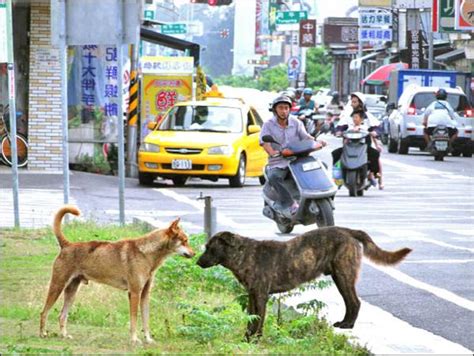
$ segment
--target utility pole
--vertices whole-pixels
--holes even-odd
[[[17,132],[16,122],[16,97],[15,84],[14,61],[13,31],[12,24],[12,0],[7,0],[5,1],[0,1],[0,7],[6,8],[6,32],[7,36],[6,40],[7,44],[7,58],[8,78],[9,108],[11,153],[12,163],[12,174],[13,194],[14,216],[14,226],[19,229],[20,226],[19,211],[19,201],[18,196],[19,192],[18,173],[17,140],[16,130]]]

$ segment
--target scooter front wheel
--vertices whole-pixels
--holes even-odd
[[[294,225],[290,223],[291,224],[277,223],[277,226],[280,232],[283,233],[291,233],[293,231]]]
[[[328,199],[324,199],[316,202],[318,203],[317,204],[319,209],[319,213],[316,218],[316,222],[318,227],[333,226],[335,225],[333,211],[331,204]]]

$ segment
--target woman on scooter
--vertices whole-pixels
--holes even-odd
[[[378,178],[379,189],[383,189],[383,184],[381,170],[380,153],[374,146],[373,141],[377,135],[377,129],[381,122],[373,115],[367,111],[365,104],[365,96],[359,92],[353,92],[351,96],[350,106],[345,108],[342,114],[338,125],[336,129],[336,136],[338,136],[349,128],[349,124],[352,124],[351,119],[353,112],[357,111],[362,113],[364,123],[367,127],[370,134],[373,139],[368,142],[368,150],[367,150],[370,172],[368,177],[371,185],[375,186],[378,184],[374,177]],[[342,152],[342,147],[332,151],[333,163],[334,165],[340,159]],[[351,114],[347,113],[352,109]]]
[[[275,141],[279,143],[280,147],[287,147],[292,143],[307,140],[313,140],[314,138],[308,134],[302,122],[296,118],[290,116],[290,110],[293,102],[286,96],[278,96],[272,103],[272,109],[274,116],[264,123],[260,135],[260,144],[269,155],[269,160],[267,166],[269,170],[267,177],[269,182],[279,194],[281,206],[285,210],[291,215],[296,213],[298,209],[298,203],[294,201],[283,183],[284,180],[289,171],[289,161],[283,157],[291,154],[291,150],[285,148],[281,152],[273,148],[272,144],[268,142],[263,142],[262,137],[266,135],[271,135]],[[325,141],[316,141],[316,149],[320,149],[327,145]]]

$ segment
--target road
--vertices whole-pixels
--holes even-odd
[[[474,349],[474,255],[473,230],[474,210],[473,183],[474,159],[448,156],[445,162],[435,162],[432,157],[414,150],[407,156],[384,153],[383,159],[385,186],[383,192],[372,188],[362,197],[351,198],[343,187],[336,196],[335,220],[337,225],[366,230],[380,246],[390,250],[407,246],[413,249],[407,260],[395,268],[383,268],[364,262],[357,290],[363,303],[355,329],[344,332],[357,337],[377,354],[394,353],[424,353],[471,354]],[[176,216],[181,216],[184,227],[191,233],[203,231],[203,202],[196,199],[200,194],[213,196],[213,204],[217,209],[218,230],[228,229],[250,237],[262,239],[287,239],[315,227],[296,227],[292,234],[280,235],[274,223],[262,216],[261,187],[256,179],[250,179],[243,189],[229,188],[226,179],[215,183],[191,179],[183,188],[174,187],[169,181],[157,181],[153,187],[139,187],[135,179],[126,179],[126,214],[128,221],[137,216],[162,227]],[[117,178],[71,172],[71,202],[75,203],[83,210],[85,217],[103,222],[118,221]],[[50,223],[51,213],[62,203],[61,176],[39,175],[20,173],[20,199],[22,225],[37,227]],[[12,225],[11,187],[9,183],[8,172],[0,171],[0,227]],[[333,288],[318,293],[318,298],[328,303],[327,318],[333,322],[341,319],[344,308],[337,291]],[[330,164],[330,151],[326,149],[317,154]],[[300,300],[290,300],[289,304],[297,304]],[[328,138],[333,148],[334,138]]]

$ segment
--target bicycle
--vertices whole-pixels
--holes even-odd
[[[12,165],[11,143],[11,138],[9,130],[9,123],[8,104],[3,109],[3,105],[0,105],[0,134],[1,132],[0,141],[0,160],[7,165],[10,166]],[[17,148],[17,167],[23,167],[27,165],[28,159],[28,145],[26,137],[22,134],[17,132],[16,136]]]

